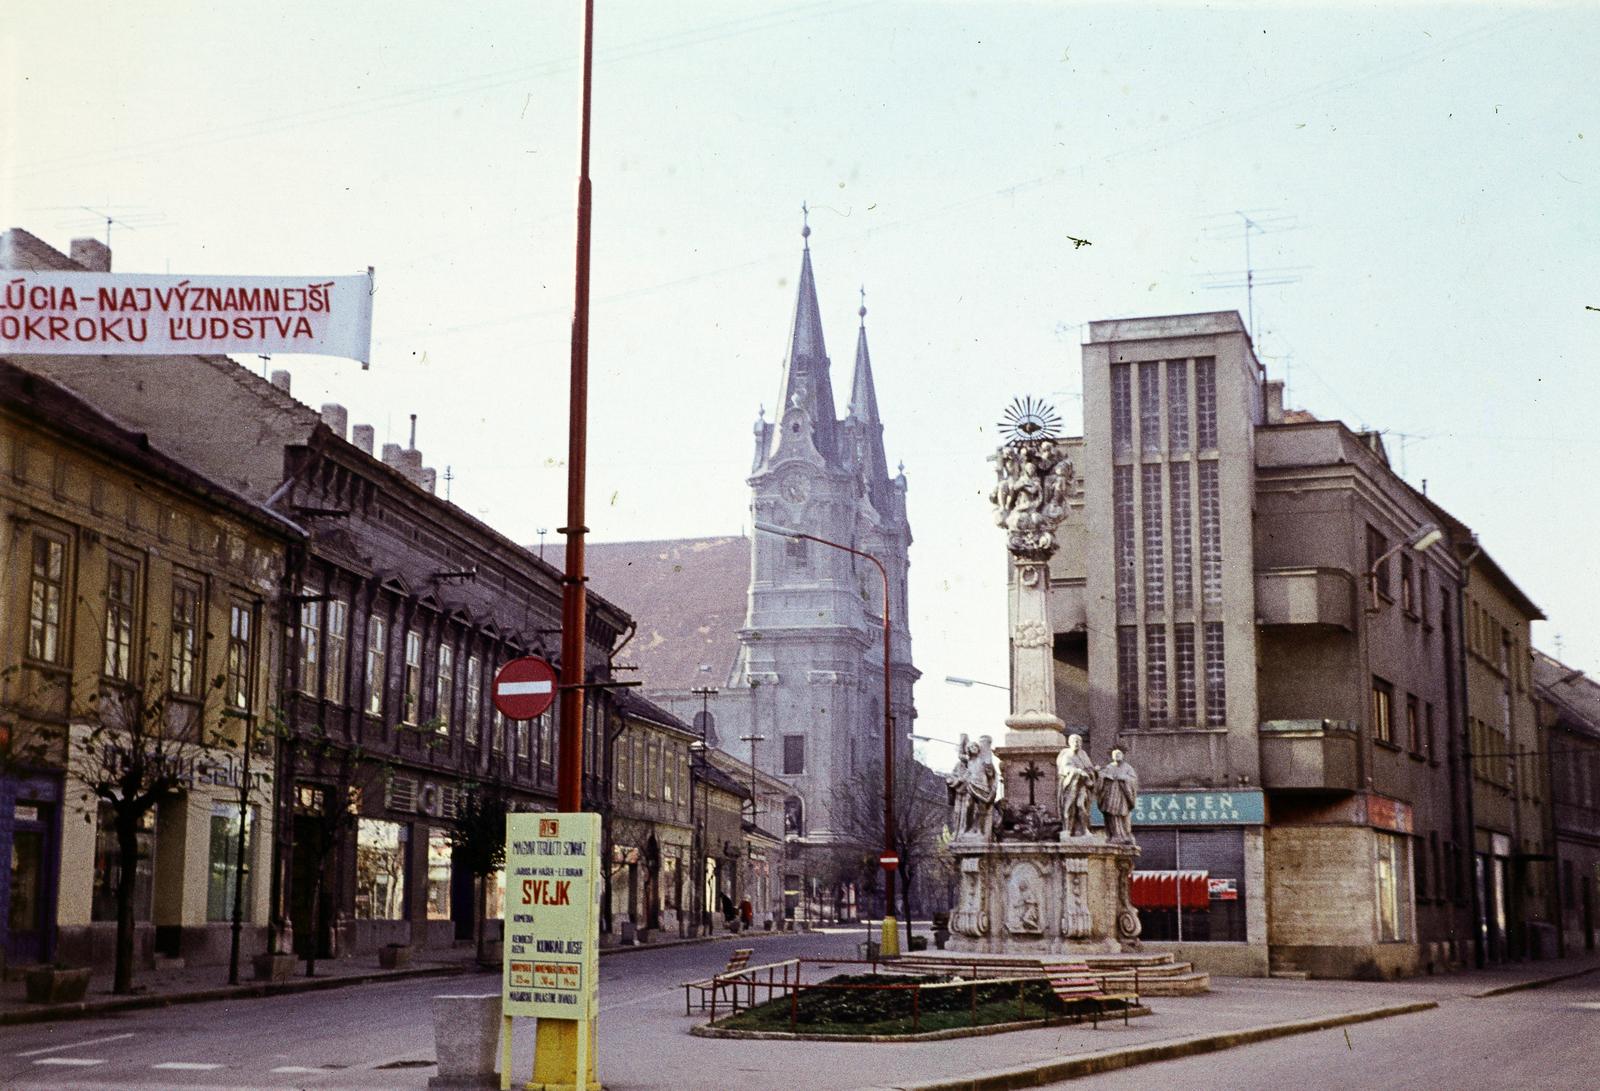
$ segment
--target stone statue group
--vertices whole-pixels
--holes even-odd
[[[1065,748],[1057,755],[1058,800],[1063,839],[1090,836],[1090,801],[1098,804],[1105,821],[1106,840],[1115,843],[1132,843],[1131,816],[1135,807],[1138,791],[1138,776],[1120,748],[1112,748],[1110,762],[1097,768],[1082,746],[1082,737],[1075,733],[1069,736]]]
[[[1120,748],[1113,748],[1109,763],[1098,768],[1082,747],[1082,735],[1072,734],[1057,756],[1058,801],[1062,840],[1090,836],[1091,804],[1098,804],[1105,821],[1106,840],[1113,843],[1133,843],[1131,820],[1138,796],[1138,776]],[[951,830],[953,838],[986,841],[994,840],[994,815],[997,793],[997,778],[990,736],[982,736],[975,742],[962,735],[956,768],[946,777],[951,807]]]

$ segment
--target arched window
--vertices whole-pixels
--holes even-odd
[[[715,747],[719,745],[719,738],[716,731],[714,714],[705,710],[695,713],[693,720],[694,730],[704,738],[708,746]]]
[[[803,815],[803,801],[797,797],[787,797],[784,803],[784,829],[785,835],[798,837],[804,835]]]

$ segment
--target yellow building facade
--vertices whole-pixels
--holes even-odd
[[[164,765],[180,786],[143,817],[137,837],[134,901],[136,965],[150,965],[158,954],[198,962],[226,961],[239,878],[241,813],[248,814],[243,869],[244,956],[260,949],[268,902],[273,719],[281,645],[274,604],[289,550],[301,535],[293,524],[195,473],[57,385],[0,361],[0,819],[0,847],[14,861],[9,876],[0,871],[0,946],[11,964],[47,961],[109,966],[114,956],[116,884],[123,855],[103,795],[135,749]],[[241,786],[251,787],[243,813]]]

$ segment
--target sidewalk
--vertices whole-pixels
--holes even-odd
[[[1093,1073],[1225,1049],[1279,1037],[1385,1018],[1404,1018],[1442,1006],[1459,1008],[1480,1003],[1481,997],[1600,971],[1600,957],[1544,961],[1391,982],[1214,978],[1210,995],[1150,999],[1151,1014],[1124,1026],[1119,1022],[1062,1026],[950,1040],[907,1043],[849,1043],[701,1038],[688,1033],[704,1016],[689,1018],[671,1001],[619,1004],[613,1016],[602,999],[601,1041],[626,1039],[627,1048],[604,1051],[601,1078],[618,1087],[708,1087],[708,1074],[737,1072],[740,1091],[792,1091],[798,1071],[810,1087],[936,1091],[1033,1086]]]
[[[227,985],[227,965],[210,965],[172,969],[139,968],[134,974],[134,993],[121,996],[113,995],[111,967],[97,967],[83,1001],[50,1005],[29,1003],[25,998],[25,984],[19,975],[15,980],[0,980],[0,1026],[74,1019],[114,1012],[217,1000],[268,996],[345,987],[375,982],[478,972],[472,947],[430,950],[417,955],[405,969],[382,969],[375,953],[347,959],[321,959],[316,964],[316,977],[305,978],[303,961],[289,978],[276,982],[254,981],[249,960],[243,960],[239,986]],[[692,938],[669,937],[642,944],[601,948],[602,957],[686,945],[748,940],[795,933],[756,931],[735,933],[719,931],[711,935]]]

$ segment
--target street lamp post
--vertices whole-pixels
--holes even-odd
[[[892,703],[890,590],[886,567],[876,556],[843,544],[774,524],[757,521],[753,524],[756,530],[792,539],[810,541],[868,560],[878,569],[882,582],[883,710],[884,780],[884,836],[882,865],[885,875],[886,905],[881,927],[880,950],[884,957],[896,957],[900,954],[898,925],[894,915],[897,892],[896,873],[897,859],[894,808],[894,741]]]
[[[695,802],[695,772],[705,760],[707,726],[709,722],[708,698],[720,691],[714,687],[695,687],[690,692],[702,698],[702,714],[698,723],[700,738],[690,744],[691,759],[690,792],[692,838],[691,855],[691,910],[697,931],[703,928],[709,935],[709,912],[705,904],[705,873],[702,822],[696,817]]]

